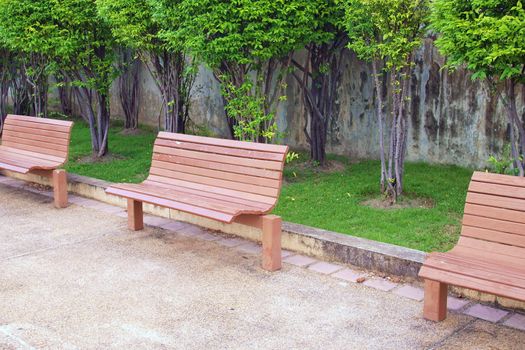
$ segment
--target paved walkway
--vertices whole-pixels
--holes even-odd
[[[399,285],[392,293],[350,281],[352,276],[339,272],[341,279],[328,274],[329,265],[314,263],[309,269],[294,265],[305,265],[303,257],[290,255],[282,272],[266,273],[259,266],[258,247],[245,241],[207,234],[192,226],[151,217],[147,221],[168,229],[149,227],[139,233],[129,233],[121,209],[73,197],[75,204],[63,210],[54,210],[49,195],[36,194],[11,186],[19,183],[0,177],[0,349],[332,349],[525,349],[525,332],[504,325],[487,322],[459,312],[451,313],[446,321],[437,324],[421,319],[422,302],[405,297]],[[501,322],[520,315],[508,314]]]

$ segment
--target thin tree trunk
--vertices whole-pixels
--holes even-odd
[[[383,194],[386,190],[385,184],[386,176],[385,148],[384,143],[384,122],[383,107],[384,105],[382,93],[382,85],[379,78],[377,66],[377,61],[373,59],[372,64],[372,69],[373,73],[376,92],[376,110],[378,122],[379,134],[380,152],[381,170],[380,187]]]
[[[525,175],[523,159],[521,159],[525,153],[525,132],[523,124],[520,119],[517,112],[516,103],[515,81],[509,79],[506,84],[507,90],[507,98],[505,104],[507,111],[508,119],[510,127],[511,147],[515,164],[521,177]],[[518,130],[518,138],[516,141],[516,136],[514,133],[514,128]]]

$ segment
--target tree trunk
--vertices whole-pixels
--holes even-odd
[[[187,72],[187,62],[184,53],[163,51],[162,53],[150,53],[148,62],[146,62],[148,68],[152,74],[161,93],[162,97],[164,122],[165,130],[169,132],[186,133],[186,125],[189,120],[189,112],[191,93],[195,78],[195,74]]]
[[[381,193],[385,193],[386,189],[386,184],[385,182],[387,177],[386,170],[385,152],[384,139],[384,116],[383,111],[384,105],[382,91],[382,85],[380,80],[378,71],[377,66],[377,60],[372,60],[372,68],[376,93],[376,109],[378,124],[379,133],[380,153],[381,170],[380,183]]]
[[[516,94],[515,90],[516,82],[510,78],[506,83],[507,100],[504,103],[507,111],[507,115],[510,128],[511,147],[514,163],[518,170],[519,176],[523,177],[525,175],[524,166],[524,160],[522,159],[525,154],[525,130],[522,122],[517,112],[516,101]],[[518,136],[514,132],[514,128],[518,130]],[[516,136],[519,138],[516,140]]]
[[[120,57],[121,60],[120,65],[123,71],[118,80],[119,97],[125,120],[125,129],[130,130],[134,130],[138,128],[139,101],[140,91],[140,61],[134,57],[133,52],[127,49],[122,49]]]
[[[308,53],[304,65],[293,60],[294,65],[302,72],[302,76],[294,72],[293,75],[301,88],[304,102],[309,118],[308,123],[310,127],[305,129],[307,138],[310,144],[310,151],[312,160],[324,167],[326,160],[326,145],[330,123],[336,116],[334,112],[338,92],[339,84],[342,74],[342,61],[345,51],[344,47],[345,43],[344,35],[339,35],[333,43],[316,45],[317,44],[311,44],[306,47]]]

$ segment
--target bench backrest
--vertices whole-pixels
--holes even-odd
[[[253,143],[164,132],[160,132],[154,146],[152,165],[148,180],[181,187],[234,197],[239,199],[275,205],[279,196],[282,183],[282,174],[288,146]]]
[[[58,161],[65,161],[68,157],[70,138],[73,122],[42,118],[13,115],[8,115],[5,121],[2,136],[2,145],[8,147],[41,154],[54,158]]]
[[[501,255],[501,259],[508,259],[513,260],[525,258],[525,178],[479,172],[474,172],[468,191],[464,213],[462,232],[458,246],[478,250],[481,258],[484,252]]]

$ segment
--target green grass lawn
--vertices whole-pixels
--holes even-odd
[[[472,170],[454,166],[443,166],[418,163],[407,163],[406,168],[405,186],[407,198],[426,198],[434,204],[431,208],[417,207],[397,209],[380,209],[362,205],[363,201],[378,196],[378,185],[379,163],[375,161],[364,161],[357,163],[351,163],[343,157],[329,157],[333,161],[339,162],[339,170],[334,172],[324,172],[310,166],[305,166],[306,155],[302,154],[300,159],[287,166],[285,173],[286,181],[275,214],[282,216],[284,220],[425,251],[445,251],[452,247],[458,239],[460,222],[466,193]],[[92,163],[84,160],[91,155],[91,144],[89,130],[86,124],[77,120],[72,135],[70,161],[66,168],[70,172],[114,182],[140,182],[147,176],[151,160],[152,148],[156,133],[152,128],[142,127],[138,135],[121,135],[122,123],[115,122],[112,126],[109,138],[110,142],[110,161]]]

